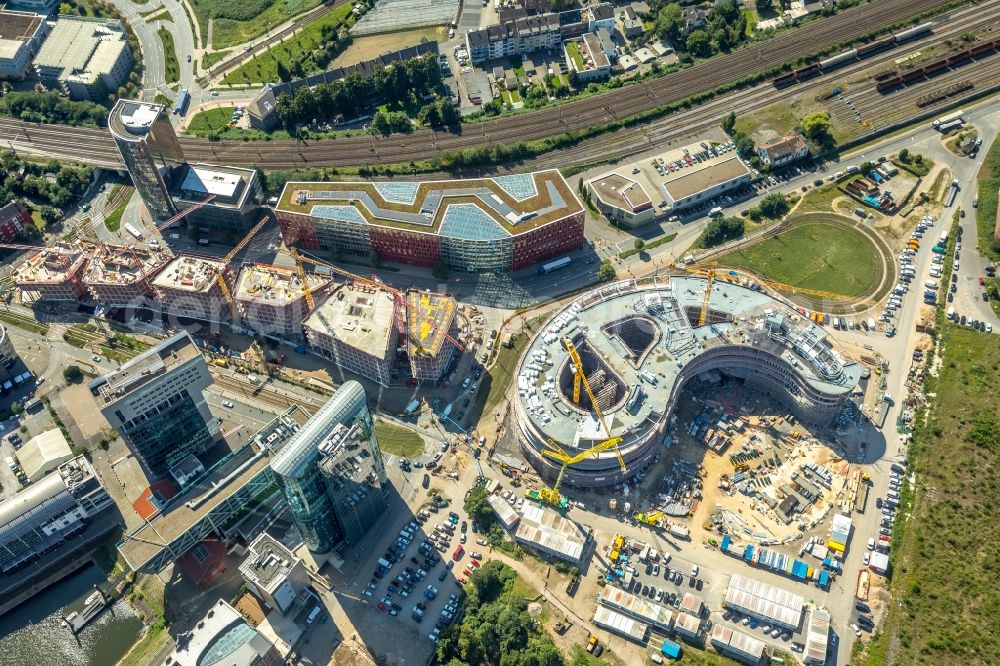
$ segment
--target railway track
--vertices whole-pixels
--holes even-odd
[[[622,119],[707,91],[815,52],[818,46],[845,42],[882,27],[895,24],[939,6],[942,0],[882,0],[850,9],[832,17],[817,20],[788,33],[705,62],[673,74],[546,109],[463,126],[456,132],[421,130],[412,134],[375,138],[364,136],[300,143],[292,141],[250,142],[216,142],[190,137],[180,139],[188,160],[224,164],[253,164],[270,170],[308,166],[351,166],[384,163],[402,163],[439,156],[442,152],[545,138]],[[61,147],[55,154],[71,158],[118,162],[113,142],[104,130],[61,129],[60,138],[82,144],[73,153]],[[0,123],[0,143],[19,129]],[[49,141],[49,146],[56,149],[58,138]]]
[[[213,373],[214,383],[221,388],[229,390],[238,396],[242,395],[250,399],[276,408],[283,412],[293,405],[297,405],[310,416],[316,412],[322,404],[318,404],[301,396],[287,396],[266,384],[255,386],[250,386],[227,374],[221,373]]]

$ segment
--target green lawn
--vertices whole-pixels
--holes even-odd
[[[322,0],[240,0],[236,2],[229,0],[191,0],[203,39],[208,39],[208,19],[214,17],[213,43],[205,45],[217,49],[225,48],[245,43],[262,35],[268,29],[273,30],[290,19],[319,5]],[[350,10],[351,4],[347,2],[346,7]]]
[[[221,131],[227,128],[229,122],[235,109],[233,106],[226,106],[202,111],[193,116],[187,128],[190,133],[195,134],[207,134]]]
[[[313,50],[321,44],[321,31],[324,26],[330,25],[339,26],[350,17],[352,8],[351,3],[345,3],[318,20],[310,24],[290,39],[253,58],[228,74],[224,79],[224,83],[241,84],[249,82],[278,82],[277,65],[278,60],[291,69],[292,62],[302,54]],[[218,26],[215,33],[218,40]]]
[[[720,266],[748,268],[776,281],[803,288],[826,291],[853,297],[869,293],[875,286],[880,271],[878,254],[871,242],[860,233],[843,225],[818,222],[808,222],[796,226],[776,236],[724,255],[717,260]]]
[[[891,556],[893,597],[886,626],[866,653],[850,663],[877,666],[888,663],[912,665],[996,664],[1000,653],[1000,631],[996,630],[1000,611],[1000,587],[996,582],[997,544],[1000,540],[1000,521],[996,521],[996,499],[1000,490],[1000,404],[996,399],[995,380],[1000,363],[1000,338],[945,323],[939,332],[942,354],[939,375],[926,379],[926,391],[933,397],[925,425],[919,417],[910,449],[910,467],[917,479],[916,489],[904,488],[901,516],[906,516],[906,523],[896,525]]]
[[[380,450],[384,453],[401,457],[414,457],[420,455],[424,448],[424,441],[418,434],[407,428],[381,420],[376,420],[375,428]]]
[[[127,205],[130,197],[126,197],[123,201],[110,212],[106,214],[104,222],[106,227],[109,231],[115,232],[120,228],[122,216]]]
[[[179,67],[172,34],[165,28],[161,27],[157,32],[162,43],[165,56],[164,68],[165,72],[165,80],[168,84],[178,82],[180,78]]]
[[[214,51],[216,52],[207,53],[202,57],[201,64],[202,69],[207,71],[216,64],[221,61],[232,55],[232,52],[226,51]]]
[[[576,66],[578,71],[582,71],[584,68],[584,64],[582,56],[580,52],[578,43],[574,41],[567,41],[565,44],[566,51]]]
[[[989,149],[977,176],[977,185],[978,207],[975,211],[977,225],[978,249],[986,256],[993,261],[1000,261],[1000,242],[994,238],[994,232],[1000,213],[998,206],[998,191],[1000,191],[1000,140],[996,140]]]

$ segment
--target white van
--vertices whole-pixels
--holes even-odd
[[[316,606],[310,613],[307,619],[307,624],[312,624],[321,611],[321,606]]]
[[[927,289],[937,290],[939,286],[938,282],[931,280],[929,280],[925,282],[925,287],[929,288]]]
[[[947,320],[951,320],[955,319],[955,310],[954,306],[950,306],[947,311],[946,316]]]

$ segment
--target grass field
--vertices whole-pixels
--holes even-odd
[[[313,22],[290,39],[253,58],[228,74],[224,79],[224,83],[239,84],[250,82],[278,82],[277,64],[279,60],[286,66],[290,67],[294,59],[317,48],[321,43],[321,29],[327,25],[341,25],[350,15],[352,8],[350,2],[342,5],[318,20]],[[219,29],[219,22],[216,20],[215,48],[220,48],[224,45],[218,43]]]
[[[773,130],[781,137],[796,126],[801,118],[811,113],[819,111],[827,111],[826,107],[812,98],[793,95],[789,101],[775,104],[755,112],[751,115],[738,115],[735,130],[751,135],[760,130]],[[851,136],[855,128],[846,126],[840,121],[838,116],[834,115],[831,119],[831,132],[835,141],[839,143]]]
[[[180,78],[179,67],[172,34],[166,28],[160,27],[157,32],[163,46],[165,56],[164,65],[165,82],[169,84],[178,82]]]
[[[221,49],[245,43],[265,33],[268,29],[273,30],[290,19],[319,5],[321,0],[242,0],[235,2],[228,0],[191,0],[203,38],[207,40],[209,19],[214,18],[212,43],[205,45],[215,49]],[[348,2],[347,9],[352,6]]]
[[[375,426],[379,447],[383,453],[400,457],[416,457],[424,450],[424,441],[418,434],[407,428],[381,420],[377,420]]]
[[[583,70],[584,66],[583,59],[580,52],[578,44],[574,41],[565,42],[566,51],[576,66],[578,70]]]
[[[104,222],[107,229],[112,232],[116,231],[120,228],[122,216],[129,201],[129,197],[126,197],[124,201],[123,201],[109,213],[106,216]]]
[[[946,323],[940,333],[943,360],[939,376],[927,380],[928,395],[936,395],[925,425],[918,425],[910,450],[911,470],[916,474],[917,484],[903,535],[894,535],[892,588],[893,600],[886,627],[862,657],[850,661],[855,664],[951,665],[996,664],[1000,653],[1000,588],[996,583],[997,544],[1000,539],[1000,523],[995,518],[996,501],[1000,488],[1000,404],[996,401],[995,380],[1000,364],[1000,339]]]
[[[232,52],[226,51],[215,51],[217,52],[206,53],[201,60],[201,66],[203,70],[207,70],[228,57],[233,54]]]
[[[874,288],[879,272],[879,257],[873,244],[858,232],[841,225],[809,222],[795,226],[773,237],[722,256],[717,260],[720,266],[748,268],[776,281],[803,288],[832,292],[848,296],[865,295]]]
[[[998,191],[1000,191],[1000,140],[996,140],[990,147],[977,176],[977,193],[979,204],[975,210],[977,226],[978,248],[985,256],[994,261],[1000,260],[1000,243],[994,239],[994,231],[1000,217],[1000,208],[998,208]]]
[[[226,129],[236,107],[230,106],[226,106],[213,109],[204,110],[193,116],[186,129],[192,133],[209,133],[221,131]]]

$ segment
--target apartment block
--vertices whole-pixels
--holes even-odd
[[[29,12],[7,10],[0,6],[0,80],[23,80],[31,71],[32,60],[39,49],[49,27],[44,16]]]
[[[135,247],[105,245],[92,255],[85,272],[83,280],[84,285],[98,303],[111,307],[138,306],[146,305],[153,297],[151,283],[160,270],[164,268],[171,259],[171,255],[165,251]]]
[[[164,268],[153,281],[153,288],[158,297],[163,313],[172,316],[189,318],[201,321],[216,322],[226,320],[230,317],[229,306],[218,278],[225,280],[228,288],[231,278],[231,269],[217,259],[188,255],[180,255]]]

